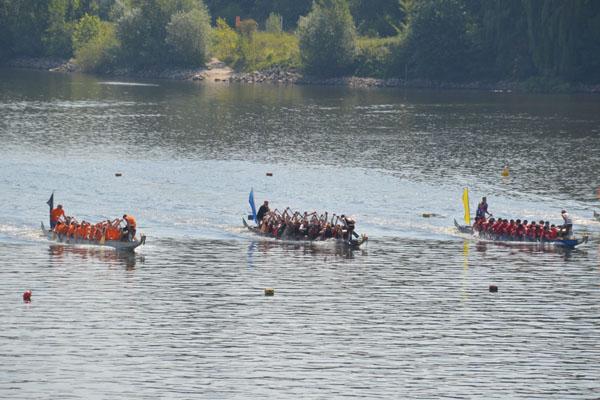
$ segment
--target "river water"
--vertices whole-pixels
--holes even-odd
[[[100,398],[342,398],[597,398],[600,391],[600,224],[591,215],[600,209],[600,97],[584,95],[525,95],[505,93],[230,85],[131,80],[19,70],[0,70],[0,310],[0,397],[13,399]],[[495,216],[559,221],[563,207],[573,215],[576,233],[590,235],[591,242],[572,251],[527,249],[480,243],[454,232],[453,219],[463,217],[461,197],[464,186],[471,191],[471,208],[485,195]],[[241,228],[241,217],[248,213],[248,193],[253,187],[257,203],[269,198],[272,207],[354,214],[359,232],[369,234],[370,242],[359,251],[348,252],[327,244],[284,243],[255,237]],[[48,220],[46,202],[52,192],[68,213],[92,221],[132,213],[149,240],[133,256],[99,248],[52,245],[39,235],[39,222]],[[21,297],[26,288],[33,290],[32,303],[24,304]],[[276,289],[273,298],[262,295],[265,286]],[[510,176],[500,177],[503,165],[509,166]],[[498,285],[498,294],[487,291],[490,284]]]

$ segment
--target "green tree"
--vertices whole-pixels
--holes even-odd
[[[106,71],[116,64],[118,57],[119,43],[116,36],[116,30],[113,23],[102,21],[98,27],[98,29],[94,36],[90,37],[84,42],[80,42],[75,51],[75,59],[79,67],[86,71]]]
[[[120,18],[117,24],[117,36],[121,43],[123,60],[132,66],[137,67],[152,65],[162,65],[170,63],[171,47],[166,41],[167,33],[167,24],[171,21],[171,17],[178,12],[188,12],[194,9],[200,9],[204,7],[202,0],[131,0],[132,7],[125,12],[124,16]]]
[[[545,76],[554,76],[572,80],[591,75],[598,77],[600,73],[592,71],[600,69],[599,57],[600,49],[600,3],[596,1],[584,0],[565,1],[555,0],[523,0],[523,4],[527,18],[527,30],[532,58],[540,73]]]
[[[306,71],[312,74],[326,76],[342,75],[348,72],[353,63],[357,51],[356,40],[356,28],[346,0],[320,0],[314,2],[312,9],[308,15],[300,18],[298,30],[300,53]]]
[[[98,16],[86,14],[78,20],[73,27],[72,44],[75,51],[80,48],[88,42],[99,34],[101,28],[102,22]]]
[[[213,30],[212,37],[212,48],[211,53],[220,60],[228,64],[235,64],[239,57],[238,48],[238,44],[240,39],[238,33],[228,25],[226,21],[222,18],[217,18],[216,22],[216,26]]]
[[[72,56],[72,44],[71,40],[73,24],[67,20],[67,13],[72,10],[71,5],[69,0],[50,0],[48,4],[48,26],[42,38],[46,54],[51,56],[68,57]]]
[[[413,74],[421,78],[449,80],[463,79],[468,78],[465,73],[469,60],[467,56],[470,50],[470,44],[467,32],[467,22],[464,4],[461,0],[424,0],[413,4],[409,18],[410,23],[407,35],[407,43]]]
[[[397,35],[399,31],[405,16],[399,0],[349,0],[349,4],[350,10],[356,22],[357,28],[361,35],[376,37],[387,37]]]
[[[283,24],[281,15],[277,14],[278,13],[271,12],[265,22],[265,29],[267,32],[274,33],[281,33],[283,29]]]
[[[204,64],[207,60],[209,49],[211,29],[210,24],[210,17],[206,8],[203,7],[186,12],[179,12],[173,15],[167,27],[167,34],[166,41],[171,47],[175,60],[178,64],[191,65],[195,65]]]

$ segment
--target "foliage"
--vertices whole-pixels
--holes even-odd
[[[266,21],[270,13],[278,13],[282,18],[283,30],[290,30],[296,28],[299,17],[307,14],[310,10],[313,0],[239,0],[235,1],[229,0],[206,0],[207,6],[209,7],[211,15],[222,18],[228,21],[232,24],[236,16],[253,19],[261,22]]]
[[[216,19],[210,44],[217,57],[239,69],[249,70],[277,64],[299,66],[300,53],[307,72],[329,76],[353,73],[363,76],[421,78],[439,80],[519,80],[532,90],[560,90],[575,82],[600,83],[600,0],[314,0],[278,0],[205,0],[210,12]],[[207,29],[195,23],[192,10],[206,10],[200,0],[0,0],[0,58],[53,56],[70,57],[74,52],[78,61],[97,69],[116,64],[135,67],[192,64],[206,57]],[[228,27],[222,17],[233,23],[235,16],[259,22],[267,32],[257,31],[254,25],[242,28],[244,35]],[[281,33],[281,28],[288,31],[295,29],[300,16],[304,16],[296,35]],[[367,38],[356,41],[356,29]],[[112,29],[103,24],[113,22]],[[353,17],[359,28],[354,28]]]
[[[161,65],[171,63],[171,47],[166,43],[167,31],[167,24],[171,21],[171,17],[178,12],[188,12],[194,9],[202,10],[204,6],[201,0],[132,0],[132,8],[126,11],[125,15],[119,19],[117,27],[117,35],[122,47],[124,61],[135,67],[140,67],[152,65]]]
[[[179,12],[173,15],[167,27],[167,34],[166,41],[172,48],[172,52],[178,64],[191,65],[196,65],[203,64],[207,61],[211,30],[210,23],[210,16],[205,8],[191,10],[187,12]]]
[[[411,9],[410,24],[407,39],[407,43],[411,58],[411,63],[414,74],[419,77],[431,79],[446,80],[451,80],[464,78],[463,67],[470,47],[468,39],[466,14],[462,0],[425,0],[418,3]]]
[[[88,15],[90,14],[85,14],[74,26],[72,36],[72,45],[75,51],[83,46],[88,42],[99,34],[101,28],[102,22],[98,16]]]
[[[384,78],[394,75],[395,71],[401,69],[396,67],[398,60],[398,55],[402,53],[403,39],[399,34],[398,36],[385,38],[359,38],[357,42],[358,48],[355,65],[355,74],[358,76]]]
[[[75,53],[76,64],[86,71],[99,71],[106,70],[115,65],[118,57],[119,43],[116,36],[116,30],[114,24],[107,22],[102,22],[96,34],[76,48]]]
[[[42,37],[42,42],[44,46],[46,54],[52,56],[69,57],[72,53],[72,44],[71,40],[73,24],[65,20],[69,7],[69,0],[50,0],[48,7],[48,26]]]
[[[397,35],[400,31],[401,25],[405,17],[400,0],[348,0],[349,4],[350,10],[356,23],[358,32],[362,35],[373,37],[389,37]]]
[[[300,56],[297,36],[286,33],[274,33],[258,31],[251,36],[246,36],[239,34],[222,19],[218,18],[213,33],[212,52],[214,56],[237,69],[249,71],[265,69],[275,65],[287,67],[298,67],[300,63]]]
[[[257,32],[251,41],[244,39],[241,52],[242,58],[238,63],[238,67],[247,70],[257,70],[266,69],[275,65],[285,67],[298,67],[300,64],[300,54],[298,40],[295,35],[284,33],[279,34],[267,32]]]
[[[239,36],[236,31],[229,26],[224,19],[218,18],[216,22],[216,26],[213,30],[212,35],[212,40],[211,53],[217,58],[228,64],[232,65],[236,63],[239,57],[238,50]]]
[[[304,66],[307,72],[317,75],[328,76],[340,75],[346,73],[353,63],[356,52],[356,29],[347,3],[343,0],[321,0],[315,2],[311,11],[307,16],[300,19],[298,29],[300,52]]]
[[[241,21],[240,22],[238,29],[242,35],[243,36],[247,38],[251,38],[258,29],[258,24],[255,20],[251,19],[245,19]]]
[[[273,12],[269,14],[269,15],[265,22],[265,31],[271,33],[275,33],[277,34],[282,32],[283,28],[283,21],[281,15]]]

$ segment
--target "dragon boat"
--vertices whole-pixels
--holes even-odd
[[[115,240],[96,240],[74,239],[73,238],[69,239],[62,235],[59,235],[45,227],[43,223],[41,223],[41,229],[43,234],[51,241],[68,245],[86,245],[108,247],[121,251],[133,251],[138,247],[145,244],[146,240],[146,235],[141,235],[139,241],[138,239],[117,241]]]
[[[588,236],[584,236],[575,238],[567,238],[569,239],[562,238],[551,240],[515,240],[511,238],[500,236],[500,237],[488,235],[483,235],[473,229],[473,227],[469,225],[460,225],[455,218],[454,222],[455,226],[459,232],[464,233],[471,234],[477,239],[489,242],[499,242],[514,245],[521,245],[542,247],[549,246],[556,246],[568,248],[573,248],[588,241]]]
[[[529,239],[517,240],[513,238],[501,235],[491,235],[484,233],[482,234],[476,230],[470,224],[470,213],[468,189],[465,187],[462,198],[465,215],[465,225],[460,225],[454,218],[454,224],[457,230],[461,233],[469,234],[481,241],[502,243],[506,245],[541,247],[553,247],[574,248],[579,245],[588,242],[588,236],[568,238],[559,238],[551,240],[544,239],[540,240],[539,239],[533,240]]]
[[[250,226],[244,217],[242,217],[243,226],[253,233],[261,236],[288,241],[307,242],[322,242],[333,243],[338,246],[342,246],[352,250],[359,249],[361,245],[367,241],[368,237],[364,234],[359,236],[358,238],[344,239],[338,238],[318,239],[311,239],[307,236],[276,236],[271,233],[264,233],[259,230],[258,226]]]

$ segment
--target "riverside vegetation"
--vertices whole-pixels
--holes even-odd
[[[385,86],[419,82],[426,86],[485,86],[491,83],[502,86],[502,82],[520,82],[520,87],[530,91],[569,91],[584,86],[597,90],[600,79],[600,2],[587,0],[489,0],[485,2],[470,0],[234,0],[49,0],[32,2],[0,0],[0,60],[16,65],[28,64],[23,58],[44,58],[42,65],[46,66],[48,58],[72,59],[66,68],[103,73],[132,72],[200,68],[213,56],[239,72],[238,76],[257,76],[257,71],[268,71],[252,81],[276,80],[335,83],[352,81],[349,76],[368,78],[360,81]]]

